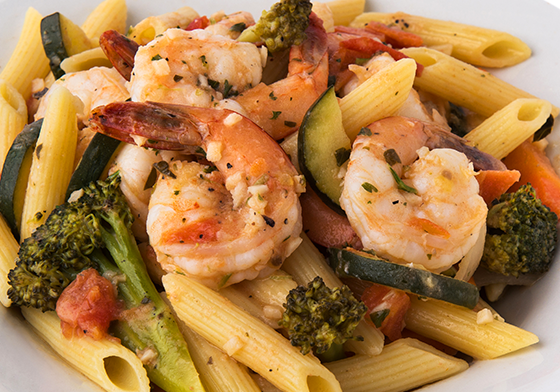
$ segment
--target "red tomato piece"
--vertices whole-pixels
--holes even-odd
[[[195,18],[184,30],[189,31],[197,29],[204,29],[210,25],[209,20],[206,15],[201,17]]]
[[[105,338],[111,321],[116,320],[120,312],[120,304],[116,297],[115,289],[109,280],[101,276],[95,269],[91,268],[80,273],[77,277],[63,292],[57,302],[56,311],[61,321],[62,333],[68,338],[86,335],[98,340]]]
[[[381,322],[379,328],[382,333],[391,341],[401,338],[401,333],[405,325],[404,318],[410,306],[410,299],[404,291],[377,284],[373,284],[365,290],[361,298],[367,307],[368,311],[365,317],[368,322],[376,324],[372,319],[376,319]]]

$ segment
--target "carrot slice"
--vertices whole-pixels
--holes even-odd
[[[516,191],[521,186],[530,183],[534,188],[538,197],[539,197],[544,205],[548,207],[560,217],[560,178],[552,166],[551,162],[544,152],[535,145],[529,141],[525,141],[503,160],[509,170],[517,170],[521,173],[521,177],[519,181],[511,187],[510,191]]]
[[[519,180],[521,175],[519,171],[515,170],[505,170],[501,171],[497,170],[484,170],[479,172],[479,173],[476,177],[479,183],[479,193],[488,205],[490,205],[494,199],[497,199]]]

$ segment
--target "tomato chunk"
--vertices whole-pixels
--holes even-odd
[[[95,269],[91,268],[80,273],[77,277],[63,292],[57,302],[56,311],[61,321],[62,332],[67,339],[76,336],[80,337],[86,335],[98,340],[105,338],[111,321],[118,319],[121,307],[117,299],[115,289],[109,280],[101,276]]]
[[[362,295],[361,300],[364,302],[368,309],[366,316],[367,321],[375,324],[386,337],[392,341],[396,340],[402,337],[401,333],[405,325],[404,318],[410,306],[410,298],[404,291],[377,284],[373,284],[366,289]]]

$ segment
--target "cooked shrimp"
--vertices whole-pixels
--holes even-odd
[[[304,116],[309,108],[327,88],[328,82],[328,67],[327,36],[321,21],[315,14],[311,12],[309,26],[306,31],[307,38],[302,44],[291,48],[287,77],[269,85],[262,83],[234,98],[243,108],[247,116],[255,122],[276,140],[282,139],[295,131],[300,126]]]
[[[149,44],[138,49],[134,61],[134,66],[129,86],[133,101],[141,102],[150,101],[191,105],[202,107],[210,107],[223,98],[235,93],[241,93],[259,83],[262,77],[263,59],[260,51],[254,44],[239,42],[220,35],[216,35],[204,30],[187,31],[179,29],[169,29]]]
[[[43,118],[50,94],[48,93],[53,90],[59,85],[66,87],[69,91],[80,99],[84,105],[83,112],[80,119],[87,119],[92,108],[113,102],[124,101],[130,97],[129,93],[126,87],[124,78],[113,68],[99,67],[95,67],[88,70],[67,74],[57,80],[41,100],[39,107],[35,115],[35,119]]]
[[[152,191],[153,183],[149,185],[149,177],[153,170],[153,165],[158,162],[164,160],[168,162],[180,158],[181,154],[177,152],[165,151],[159,151],[147,149],[130,144],[124,144],[115,157],[110,169],[110,174],[119,171],[121,178],[120,187],[132,211],[135,218],[132,228],[136,237],[143,241],[147,241],[146,224],[148,212],[148,206]]]
[[[151,103],[126,102],[112,104],[94,111],[91,121],[93,129],[132,143],[135,135],[142,135],[149,146],[159,145],[171,149],[181,149],[188,145],[200,145],[206,153],[207,165],[191,162],[173,162],[158,181],[150,200],[147,228],[151,244],[161,265],[168,271],[180,270],[212,287],[217,288],[247,279],[264,276],[279,268],[284,260],[300,243],[301,211],[298,196],[304,189],[303,181],[279,145],[250,120],[230,110],[191,107]]]
[[[243,29],[252,25],[256,23],[255,22],[251,13],[245,11],[242,11],[227,15],[222,12],[212,15],[210,19],[218,22],[209,25],[205,30],[215,35],[219,35],[228,37],[235,40],[240,34]],[[234,26],[240,27],[236,29]]]
[[[472,164],[463,153],[447,148],[429,150],[426,146],[434,138],[433,133],[441,135],[443,131],[435,125],[401,117],[390,117],[371,124],[354,142],[340,202],[352,226],[362,240],[365,248],[374,250],[378,254],[395,262],[420,264],[429,270],[439,272],[446,269],[461,259],[476,242],[486,218],[487,210],[485,202],[478,194],[479,190]],[[402,163],[397,163],[397,154]],[[396,180],[395,175],[399,176],[402,180]]]

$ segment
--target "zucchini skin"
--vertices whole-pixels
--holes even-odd
[[[0,178],[0,213],[2,214],[16,239],[19,239],[19,231],[17,227],[16,219],[14,209],[14,200],[17,181],[21,174],[20,172],[23,161],[28,150],[34,148],[38,139],[43,121],[43,118],[30,124],[26,125],[13,141],[12,145],[7,154],[2,170],[2,174]]]
[[[300,169],[306,180],[306,182],[326,205],[341,216],[346,216],[345,212],[340,206],[337,200],[332,199],[329,195],[325,194],[317,185],[317,180],[312,169],[308,166],[308,154],[318,153],[314,148],[313,143],[307,137],[308,129],[316,127],[319,121],[325,121],[324,126],[328,126],[328,121],[317,118],[317,112],[320,111],[331,94],[334,96],[334,88],[330,87],[321,95],[307,111],[302,121],[298,135],[298,160]],[[314,140],[318,143],[322,142],[319,140]],[[322,170],[327,169],[323,166]],[[334,157],[334,149],[332,152]]]
[[[106,135],[98,133],[91,140],[70,180],[66,193],[65,200],[67,200],[73,192],[86,186],[91,182],[99,179],[114,153],[119,146],[121,142]]]
[[[389,262],[374,256],[360,252],[334,248],[329,248],[329,263],[339,277],[353,277],[402,290],[414,294],[444,301],[472,309],[477,305],[479,298],[479,292],[477,287],[469,283],[427,271]]]
[[[65,74],[60,65],[64,59],[68,57],[68,54],[64,44],[61,28],[60,14],[57,12],[44,17],[41,21],[41,36],[44,50],[49,60],[50,67],[56,80]]]

